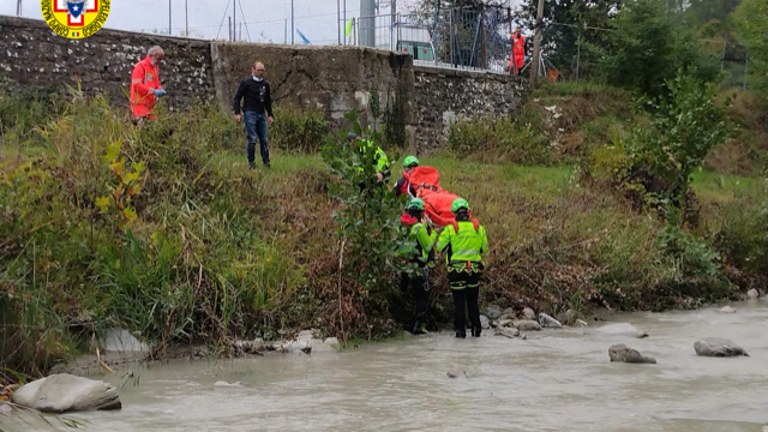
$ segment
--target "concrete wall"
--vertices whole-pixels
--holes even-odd
[[[225,109],[231,109],[234,95],[241,80],[250,76],[252,64],[257,60],[265,64],[265,76],[270,83],[274,103],[278,105],[290,105],[310,109],[318,109],[324,112],[327,119],[340,124],[345,113],[355,107],[360,114],[368,114],[371,91],[376,88],[380,96],[381,111],[398,89],[407,93],[413,86],[413,68],[411,56],[366,48],[327,46],[323,47],[249,44],[245,43],[212,43],[212,54],[217,95]],[[372,118],[362,118],[363,122],[372,122]]]
[[[41,21],[0,16],[0,83],[13,87],[44,86],[79,83],[87,93],[105,92],[114,104],[128,107],[127,92],[133,65],[145,56],[150,45],[161,45],[167,54],[160,70],[161,84],[169,92],[165,100],[172,109],[184,109],[197,97],[205,101],[218,100],[224,109],[230,110],[234,94],[240,81],[249,75],[252,63],[258,59],[266,65],[265,76],[271,83],[275,105],[319,109],[337,126],[344,126],[343,114],[352,108],[357,108],[364,124],[371,124],[370,105],[371,91],[375,88],[380,96],[381,112],[398,91],[403,96],[408,143],[426,151],[444,145],[447,126],[455,120],[480,115],[507,116],[516,109],[524,93],[524,80],[512,77],[413,66],[412,58],[406,54],[356,47],[316,47],[214,42],[119,31],[103,30],[85,40],[70,40],[56,35]]]

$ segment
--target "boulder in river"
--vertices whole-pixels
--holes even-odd
[[[609,357],[611,362],[619,362],[643,364],[656,364],[657,362],[653,357],[644,356],[636,350],[629,347],[624,344],[615,344],[610,347],[608,351]]]
[[[747,293],[747,298],[750,300],[757,300],[759,297],[759,292],[755,289],[750,289]]]
[[[466,372],[463,369],[459,368],[454,368],[447,371],[446,375],[451,378],[457,378],[460,376],[466,376]]]
[[[699,356],[712,357],[726,357],[745,356],[749,357],[748,353],[742,348],[729,339],[721,338],[706,338],[699,341],[695,342],[694,347],[695,351]]]
[[[539,314],[538,321],[542,328],[562,328],[562,324],[559,321],[547,314],[543,312]]]
[[[504,336],[508,338],[512,338],[519,337],[520,335],[520,331],[516,328],[515,328],[498,327],[494,329],[494,334],[498,336]]]
[[[217,381],[214,385],[215,388],[242,388],[244,387],[242,383],[243,382],[237,381],[239,382],[230,383],[223,381]]]
[[[541,331],[542,329],[541,325],[537,322],[532,320],[519,320],[514,322],[514,326],[521,331]]]
[[[294,340],[296,341],[291,341],[284,344],[280,347],[280,351],[287,353],[298,352],[302,352],[306,354],[310,354],[312,350],[312,344],[311,340]]]
[[[497,306],[495,305],[491,305],[482,311],[481,313],[489,319],[491,320],[495,320],[499,318],[502,314],[502,313],[501,309]]]
[[[57,374],[34,381],[19,388],[13,393],[12,401],[21,406],[48,413],[62,413],[75,411],[108,410],[121,409],[121,404],[117,389],[111,385],[104,382],[66,374]]]
[[[522,312],[522,319],[527,320],[535,321],[536,319],[536,315],[532,308],[526,307],[525,307]]]
[[[557,316],[557,320],[564,325],[570,326],[574,325],[577,319],[577,314],[573,309],[569,309],[565,311],[561,311]]]
[[[588,325],[586,321],[579,319],[577,319],[575,323],[577,326],[582,327],[587,327]]]
[[[480,317],[481,325],[482,329],[490,329],[491,327],[488,317],[481,315]]]
[[[496,323],[496,327],[514,327],[514,320],[508,319],[503,319],[505,320],[501,320]]]
[[[105,347],[105,352],[134,353],[142,353],[149,352],[150,349],[148,345],[141,342],[125,329],[119,328],[111,328],[106,331],[104,343]]]
[[[601,327],[595,330],[603,334],[614,336],[623,336],[630,337],[643,338],[648,337],[648,334],[634,326],[628,323],[619,323],[615,324],[611,324]]]
[[[507,308],[502,311],[502,316],[498,319],[502,320],[507,319],[512,319],[516,318],[516,313],[514,309],[512,308]]]
[[[718,310],[718,312],[723,313],[734,313],[738,311],[734,308],[730,306],[724,306],[724,307]]]

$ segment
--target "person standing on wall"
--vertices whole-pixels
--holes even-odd
[[[260,152],[263,164],[267,168],[271,167],[269,151],[268,134],[268,125],[272,124],[274,120],[269,82],[263,78],[265,67],[263,63],[256,61],[252,68],[252,75],[241,82],[234,98],[235,121],[239,123],[244,119],[247,141],[247,156],[250,169],[255,167],[255,145],[258,138],[260,145]],[[241,101],[243,114],[241,117]]]
[[[526,39],[522,34],[522,30],[520,26],[518,26],[515,32],[512,36],[512,48],[513,46],[512,54],[510,58],[510,73],[514,72],[514,75],[519,75],[525,61]]]
[[[165,96],[167,92],[161,87],[159,76],[159,63],[164,57],[164,52],[160,46],[153,46],[148,51],[148,55],[134,66],[132,71],[131,92],[131,107],[134,119],[134,123],[143,123],[146,119],[153,120],[157,117],[151,113],[155,106],[157,98]]]

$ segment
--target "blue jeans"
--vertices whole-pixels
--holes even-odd
[[[245,111],[243,114],[248,143],[247,146],[247,156],[249,165],[253,166],[255,162],[255,145],[258,138],[260,145],[260,153],[264,165],[270,165],[269,151],[267,117],[263,114],[258,114],[253,111]]]

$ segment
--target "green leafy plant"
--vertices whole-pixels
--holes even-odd
[[[322,111],[316,110],[304,110],[292,107],[281,107],[275,109],[276,121],[271,125],[270,134],[271,143],[274,148],[281,149],[291,152],[314,154],[318,152],[323,144],[325,135],[329,132],[330,126]]]
[[[715,102],[713,90],[694,76],[687,74],[681,69],[675,79],[666,81],[667,96],[653,98],[640,96],[637,100],[638,106],[650,111],[648,124],[638,126],[634,129],[630,140],[629,155],[635,165],[647,167],[650,173],[663,179],[666,186],[660,198],[670,200],[680,208],[684,208],[686,191],[691,181],[691,173],[697,169],[701,170],[705,158],[710,149],[725,142],[730,136],[725,110]]]
[[[120,143],[119,141],[109,145],[107,154],[105,158],[111,170],[118,182],[115,186],[110,187],[111,194],[96,199],[96,204],[100,209],[101,213],[107,213],[112,210],[111,218],[118,221],[121,227],[128,229],[133,223],[137,216],[136,211],[131,202],[140,192],[142,179],[141,175],[144,170],[142,162],[134,162],[131,169],[127,169],[125,157],[120,157]]]
[[[401,240],[398,233],[400,205],[393,191],[384,185],[377,184],[375,178],[375,165],[371,163],[381,142],[381,135],[369,128],[364,134],[374,145],[358,147],[349,142],[345,132],[328,136],[321,154],[335,181],[330,184],[329,193],[338,203],[338,208],[332,214],[340,244],[340,269],[347,280],[354,281],[355,292],[343,294],[339,285],[339,302],[344,298],[356,298],[363,309],[362,314],[386,314],[388,303],[396,293],[393,273],[396,269],[393,258]],[[359,136],[363,133],[355,110],[346,114],[354,132]],[[389,161],[394,167],[398,155],[391,155]],[[348,318],[347,325],[351,324]]]

